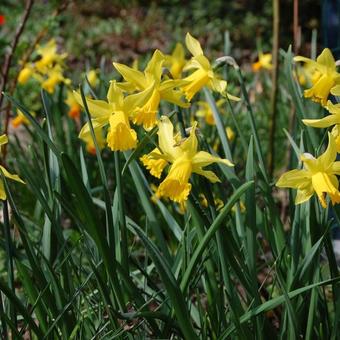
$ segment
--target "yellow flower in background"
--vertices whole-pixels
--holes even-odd
[[[200,193],[199,196],[200,203],[203,208],[208,208],[208,201],[203,193]],[[221,199],[217,198],[214,197],[214,203],[217,211],[218,211],[224,206],[224,202]]]
[[[18,76],[18,83],[21,84],[26,84],[27,82],[32,76],[34,72],[34,68],[32,64],[31,63],[27,63],[24,67],[20,72]]]
[[[215,122],[213,112],[210,106],[207,102],[203,101],[198,101],[197,103],[199,107],[198,106],[198,110],[196,112],[196,116],[201,118],[205,118],[206,123],[210,125],[215,125]],[[219,112],[223,113],[224,112],[223,108],[225,103],[225,99],[219,99],[216,103],[217,109],[218,107]]]
[[[171,55],[166,55],[165,57],[165,61],[164,65],[169,68],[170,73],[174,79],[180,79],[182,74],[183,69],[186,63],[184,47],[181,43],[177,43]]]
[[[25,183],[18,175],[14,174],[12,174],[6,170],[7,169],[0,165],[0,169],[4,176],[12,180],[25,184]],[[4,186],[4,183],[1,177],[0,180],[0,200],[5,200],[6,198],[6,194]],[[4,145],[8,143],[8,139],[6,135],[4,134],[0,136],[0,148]]]
[[[235,133],[233,129],[229,126],[228,125],[225,129],[228,140],[231,142],[235,139]]]
[[[258,57],[258,61],[252,64],[252,68],[253,72],[257,72],[261,70],[262,69],[270,70],[273,68],[272,61],[272,57],[271,53],[267,53],[263,54],[264,53],[260,52]]]
[[[142,97],[143,99],[138,106],[133,109],[133,121],[135,124],[142,125],[146,129],[154,127],[156,123],[156,117],[159,107],[161,99],[182,107],[187,107],[190,105],[181,101],[182,91],[174,89],[184,83],[180,80],[162,80],[162,67],[166,57],[157,49],[143,72],[134,69],[122,64],[114,63],[113,64],[116,69],[122,76],[125,79],[126,83],[118,84],[125,90],[133,90],[143,94]]]
[[[56,63],[61,64],[63,60],[67,57],[67,53],[61,54],[60,55],[57,51],[57,45],[55,40],[51,39],[47,44],[42,46],[38,46],[37,50],[37,54],[41,57],[40,58],[39,60],[35,62],[35,66],[38,71],[42,73],[45,73],[45,69],[53,67]]]
[[[282,175],[276,184],[276,186],[297,189],[295,204],[300,204],[309,200],[315,191],[323,208],[327,207],[325,196],[328,193],[333,205],[340,202],[340,192],[338,191],[339,183],[336,175],[340,175],[340,162],[335,161],[337,153],[334,137],[328,132],[329,141],[327,149],[322,155],[315,159],[310,153],[305,153],[300,157],[304,165],[304,168],[300,170],[296,169],[287,172]]]
[[[64,77],[63,74],[61,67],[59,65],[55,65],[54,68],[47,70],[45,74],[47,75],[47,79],[43,80],[41,84],[42,88],[46,90],[48,92],[52,94],[54,92],[55,88],[58,84],[63,82],[64,83],[68,85],[71,83],[70,80]]]
[[[92,138],[91,132],[90,134],[86,134],[82,139],[86,144],[86,150],[89,154],[94,155],[96,154],[96,150],[95,146],[94,141]],[[94,129],[94,131],[97,143],[100,150],[101,150],[105,147],[106,143],[106,141],[103,135],[102,130],[102,129],[98,128],[100,129]]]
[[[337,152],[340,152],[340,104],[334,104],[330,101],[328,100],[327,104],[325,107],[331,114],[323,118],[319,119],[304,119],[302,120],[305,125],[318,128],[327,128],[333,126],[334,126],[331,133],[335,139],[336,146],[337,150]]]
[[[123,92],[117,85],[115,81],[111,81],[107,96],[107,101],[99,100],[95,100],[90,98],[86,98],[87,104],[91,115],[91,119],[94,129],[101,129],[108,125],[109,128],[106,139],[108,145],[112,151],[123,151],[135,148],[137,143],[137,133],[130,127],[129,116],[135,107],[139,105],[144,98],[144,93],[135,94],[124,97]],[[81,130],[79,136],[81,139],[86,140],[86,139],[90,133],[89,123],[86,123]],[[74,91],[74,95],[78,103],[83,107],[83,103],[80,94]]]
[[[192,128],[189,137],[177,143],[174,134],[174,129],[172,124],[168,117],[162,116],[158,124],[159,150],[161,152],[150,153],[149,157],[156,160],[161,159],[170,164],[170,168],[166,177],[159,186],[157,193],[158,197],[167,197],[176,202],[180,203],[186,201],[191,190],[191,185],[189,181],[191,174],[194,173],[204,176],[213,183],[220,182],[219,178],[211,171],[202,168],[216,162],[224,163],[229,166],[234,166],[229,160],[213,156],[207,152],[203,151],[197,151],[198,143],[196,135],[196,122]]]
[[[67,97],[65,101],[65,105],[66,103],[69,107],[68,116],[73,119],[78,119],[80,116],[81,111],[81,107],[75,97],[72,91],[68,90],[67,91]]]
[[[299,62],[304,62],[310,65],[317,72],[313,79],[313,85],[311,88],[304,91],[304,95],[306,98],[310,98],[314,101],[319,103],[323,106],[325,106],[330,93],[331,88],[336,85],[340,84],[340,74],[336,70],[336,66],[334,58],[331,52],[328,48],[325,48],[319,56],[318,56],[316,61],[305,57],[299,56],[294,57],[294,61]]]
[[[17,116],[12,119],[11,123],[14,128],[16,128],[23,124],[28,125],[30,125],[30,123],[29,121],[23,113],[18,108],[17,111]],[[35,116],[35,112],[30,112],[32,116]]]
[[[188,83],[184,85],[183,84],[182,88],[188,101],[191,101],[195,94],[201,90],[205,85],[217,92],[224,96],[228,96],[232,100],[239,100],[239,98],[231,95],[226,92],[227,86],[227,82],[221,79],[215,74],[209,61],[204,55],[199,41],[191,36],[189,32],[188,34],[187,32],[185,41],[188,49],[193,56],[184,68],[184,71],[193,70],[195,71],[183,79]]]
[[[47,92],[52,93],[54,92],[56,86],[60,83],[70,84],[70,80],[64,77],[63,73],[64,69],[63,60],[66,58],[67,54],[59,54],[57,51],[57,47],[56,43],[54,39],[51,39],[46,45],[37,47],[36,51],[40,59],[39,58],[36,62],[26,63],[24,67],[20,72],[18,76],[18,84],[24,84],[31,78],[36,79]]]
[[[98,85],[99,79],[98,80],[97,70],[91,70],[87,72],[86,76],[91,87],[94,88]]]

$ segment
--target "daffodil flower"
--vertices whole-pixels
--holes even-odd
[[[90,85],[92,85],[90,86],[94,88],[96,87],[98,83],[98,79],[97,70],[91,70],[87,72],[86,76]]]
[[[188,107],[189,103],[184,103],[181,99],[182,95],[182,91],[174,89],[185,83],[181,80],[162,80],[162,68],[165,58],[163,54],[157,49],[143,72],[134,69],[122,64],[117,63],[113,63],[114,66],[127,83],[119,84],[124,90],[142,92],[144,96],[139,105],[134,108],[133,113],[133,121],[135,124],[142,125],[146,129],[152,128],[156,123],[156,117],[159,107],[161,99],[175,104],[182,107]]]
[[[305,167],[301,170],[297,169],[286,172],[282,175],[276,184],[279,187],[292,188],[297,189],[295,204],[300,204],[309,200],[315,192],[316,193],[323,208],[327,207],[325,195],[328,194],[333,205],[340,202],[340,193],[338,189],[339,183],[336,175],[340,175],[340,161],[335,161],[337,153],[334,137],[328,132],[329,143],[325,152],[317,158],[314,158],[310,153],[305,153],[300,157]]]
[[[25,184],[25,183],[18,175],[12,174],[2,166],[0,164],[0,170],[3,174],[6,177],[12,180]],[[5,192],[3,180],[0,177],[0,200],[5,200],[6,198],[6,192]],[[0,136],[0,147],[8,143],[8,139],[6,135],[4,134]]]
[[[258,57],[258,61],[252,64],[252,68],[253,72],[257,72],[262,69],[270,70],[273,68],[272,61],[272,57],[271,53],[265,53],[260,52]]]
[[[319,56],[318,56],[316,61],[305,57],[299,56],[294,57],[294,61],[300,62],[304,62],[309,64],[318,72],[316,77],[313,77],[313,85],[311,88],[304,91],[304,95],[306,98],[310,98],[314,101],[319,103],[323,106],[325,106],[331,89],[336,85],[340,84],[340,74],[336,70],[336,66],[334,58],[331,52],[328,48],[325,48]]]
[[[11,122],[13,127],[16,128],[23,124],[28,125],[30,124],[29,120],[26,117],[18,108],[17,112],[17,116],[13,118]],[[30,112],[32,116],[35,116],[35,112]]]
[[[37,62],[36,60],[35,66],[38,71],[42,73],[44,73],[46,68],[50,68],[54,66],[55,63],[59,63],[59,64],[67,57],[67,53],[62,54],[58,54],[57,51],[57,45],[55,40],[51,39],[47,44],[43,46],[39,46],[37,49],[37,53],[40,57],[40,58]]]
[[[220,162],[232,167],[234,165],[228,160],[213,156],[207,152],[203,151],[198,151],[198,143],[196,135],[196,122],[191,129],[190,136],[184,140],[177,143],[174,134],[174,129],[172,124],[168,117],[162,116],[158,124],[159,130],[158,129],[159,144],[158,151],[149,154],[150,159],[166,161],[170,166],[169,171],[166,177],[159,186],[157,193],[157,197],[167,197],[176,202],[181,203],[186,201],[191,190],[191,185],[189,181],[191,174],[195,173],[205,177],[213,183],[220,182],[219,178],[211,171],[202,169],[213,163]],[[150,162],[148,164],[150,172],[154,171],[158,174],[163,171],[158,168],[158,164],[153,167],[154,164]]]
[[[334,104],[330,101],[328,101],[326,106],[325,107],[331,114],[323,118],[319,119],[303,119],[302,121],[305,125],[318,128],[327,128],[333,126],[334,126],[331,133],[335,139],[337,150],[339,153],[340,151],[340,104]]]
[[[68,115],[70,118],[74,119],[78,119],[80,116],[81,111],[81,107],[75,97],[73,93],[73,92],[68,90],[67,93],[67,97],[65,101],[65,104],[67,104],[69,108]]]
[[[86,135],[82,137],[82,139],[86,144],[86,150],[89,154],[94,155],[96,154],[96,150],[95,146],[94,141],[91,134],[84,134]],[[96,138],[97,144],[100,150],[104,148],[106,144],[106,141],[103,135],[102,129],[98,128],[96,129],[94,129],[95,136]]]
[[[94,129],[101,129],[109,124],[109,128],[106,139],[108,145],[112,151],[125,151],[136,147],[137,141],[137,136],[135,131],[130,127],[129,118],[130,114],[136,106],[140,105],[140,102],[143,101],[145,94],[141,93],[131,95],[124,97],[123,92],[117,85],[115,81],[111,81],[107,96],[107,101],[85,98],[91,115],[91,119]],[[82,139],[86,140],[90,132],[89,124],[87,122],[81,130],[79,136]],[[83,107],[83,103],[80,94],[74,91],[74,95],[78,103]]]
[[[54,92],[55,88],[58,84],[63,82],[64,83],[68,85],[70,84],[70,79],[64,77],[63,75],[62,68],[57,64],[51,69],[46,70],[45,73],[48,77],[44,81],[43,80],[41,85],[43,89],[52,94]]]
[[[34,72],[34,68],[32,64],[31,63],[27,63],[22,69],[19,74],[18,77],[18,83],[21,84],[26,84],[27,82],[32,76]]]
[[[174,79],[180,79],[182,74],[183,69],[187,61],[186,62],[185,56],[185,52],[182,44],[181,43],[177,43],[171,55],[166,55],[165,58],[165,66],[168,67],[171,75]]]
[[[191,101],[195,94],[201,90],[205,85],[217,92],[224,96],[228,95],[229,99],[234,100],[238,100],[240,99],[227,93],[226,94],[227,82],[221,79],[215,74],[211,65],[208,59],[204,55],[199,41],[194,38],[187,32],[185,42],[187,47],[193,56],[191,60],[188,62],[184,68],[184,71],[193,70],[195,71],[183,79],[188,83],[184,85],[183,84],[182,88],[188,101]]]

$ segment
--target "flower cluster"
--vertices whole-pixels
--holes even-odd
[[[164,170],[168,167],[168,174],[159,186],[156,193],[156,197],[166,197],[176,202],[182,203],[187,200],[191,187],[189,180],[192,173],[202,175],[214,183],[220,181],[214,173],[202,168],[216,162],[221,162],[229,166],[233,165],[230,161],[213,156],[206,152],[198,150],[198,142],[195,134],[197,122],[193,122],[189,138],[182,139],[173,133],[174,128],[168,117],[162,116],[159,120],[160,103],[164,101],[185,108],[190,107],[192,98],[205,86],[233,100],[240,100],[226,92],[227,82],[219,78],[203,51],[199,42],[187,32],[185,43],[192,56],[190,60],[185,60],[185,52],[182,44],[177,44],[171,55],[165,55],[157,49],[143,71],[114,61],[113,65],[123,81],[111,80],[105,101],[86,97],[86,103],[90,113],[92,126],[101,145],[106,142],[107,146],[113,151],[125,151],[135,148],[138,142],[137,127],[140,126],[147,131],[157,126],[159,140],[158,147],[148,154],[142,157],[141,161],[154,177],[160,178]],[[92,140],[89,123],[86,123],[82,128],[78,136],[88,144]],[[82,96],[76,91],[69,98],[69,104],[72,108],[74,102],[84,107]],[[207,120],[212,125],[214,121],[210,116]]]
[[[300,56],[293,58],[297,62],[301,61],[306,63],[304,68],[312,87],[304,91],[304,96],[322,105],[331,114],[321,119],[303,119],[302,122],[308,126],[320,128],[325,128],[334,126],[330,134],[328,132],[328,146],[326,151],[317,158],[308,153],[301,154],[301,160],[304,166],[303,169],[295,169],[283,174],[276,184],[279,187],[287,187],[297,189],[295,204],[299,204],[309,200],[312,195],[316,193],[322,206],[326,209],[327,205],[325,195],[328,194],[333,205],[340,202],[339,182],[336,176],[340,175],[340,162],[335,160],[340,149],[340,104],[334,104],[328,99],[330,94],[336,95],[340,95],[340,75],[336,70],[336,64],[334,59],[330,50],[326,48],[318,57],[316,61]]]
[[[63,73],[64,71],[64,66],[63,61],[67,55],[66,53],[58,54],[56,41],[53,39],[43,46],[38,46],[36,50],[36,60],[31,62],[27,62],[23,67],[18,76],[18,84],[25,84],[28,80],[32,78],[38,81],[41,85],[43,89],[50,93],[53,93],[57,84],[62,83],[70,84],[70,80],[64,77]]]

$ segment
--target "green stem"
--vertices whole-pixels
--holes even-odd
[[[114,154],[115,165],[116,181],[116,187],[118,196],[119,226],[120,233],[121,237],[121,262],[123,267],[129,272],[128,262],[128,251],[127,230],[125,218],[124,205],[122,185],[120,168],[119,151],[115,151]]]
[[[246,103],[247,110],[251,128],[252,133],[254,137],[255,146],[259,161],[259,166],[263,175],[264,178],[267,184],[269,184],[269,179],[267,173],[265,169],[265,165],[261,147],[259,140],[259,137],[257,131],[253,112],[245,85],[244,79],[240,68],[237,68],[237,71],[241,88],[241,91],[243,96]]]
[[[271,110],[271,114],[269,130],[270,131],[269,142],[268,164],[269,170],[269,174],[271,178],[273,175],[275,160],[275,134],[276,130],[277,110],[278,79],[279,67],[279,37],[280,11],[279,0],[273,0],[273,40],[272,59],[273,63],[272,78],[272,82],[271,101],[270,106]]]
[[[15,295],[14,276],[13,253],[13,249],[11,237],[10,232],[10,224],[9,219],[8,204],[6,199],[4,202],[3,200],[3,210],[5,233],[6,248],[7,260],[8,280],[8,284],[13,293]],[[11,318],[15,326],[16,325],[17,325],[16,315],[14,307],[10,304],[10,312]]]

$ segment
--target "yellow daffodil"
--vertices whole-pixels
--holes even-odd
[[[338,152],[340,152],[340,133],[339,135],[340,129],[340,104],[334,104],[330,101],[328,101],[326,106],[325,107],[331,114],[323,118],[319,119],[304,119],[302,120],[305,125],[318,128],[327,128],[333,126],[334,126],[331,133],[335,139],[336,147]]]
[[[6,170],[7,169],[0,165],[0,170],[3,174],[6,177],[12,180],[25,184],[25,183],[18,175],[12,174]],[[3,181],[0,177],[0,200],[5,200],[6,198],[6,194]],[[6,135],[4,134],[0,136],[0,148],[4,145],[8,143],[8,139]]]
[[[183,69],[187,61],[186,62],[185,56],[185,52],[182,44],[181,43],[177,43],[171,55],[166,55],[165,63],[164,63],[166,67],[169,67],[169,69],[171,76],[175,79],[180,79],[182,74]]]
[[[340,202],[340,192],[338,191],[339,183],[336,175],[340,175],[340,162],[335,161],[337,153],[334,137],[329,133],[329,143],[325,152],[317,158],[314,158],[310,153],[305,153],[300,157],[305,167],[301,170],[297,169],[286,172],[280,178],[276,184],[279,187],[285,187],[297,189],[295,204],[300,204],[310,199],[315,191],[323,208],[326,208],[327,204],[326,203],[325,195],[328,194],[331,200],[333,205]]]
[[[208,208],[208,201],[203,193],[200,193],[199,196],[200,203],[203,208]],[[221,209],[224,205],[224,203],[221,199],[217,198],[214,197],[214,203],[217,211]]]
[[[66,53],[62,54],[58,54],[57,51],[57,45],[55,40],[51,39],[47,44],[43,46],[39,46],[37,49],[37,53],[40,57],[40,58],[35,64],[36,68],[39,72],[44,73],[46,68],[50,68],[54,66],[55,62],[60,64],[67,55]]]
[[[67,97],[65,101],[65,102],[69,107],[68,116],[73,119],[78,119],[80,116],[81,111],[81,107],[75,97],[73,93],[73,92],[68,90],[67,93]]]
[[[84,134],[86,135],[82,137],[82,139],[86,144],[86,150],[89,154],[94,155],[96,154],[96,150],[94,142],[91,134]],[[104,137],[103,136],[102,129],[100,128],[98,129],[94,129],[94,131],[97,143],[100,150],[104,148],[106,144],[106,141]]]
[[[91,87],[95,88],[97,85],[99,80],[98,79],[97,70],[91,70],[87,72],[86,76],[90,85],[91,85]]]
[[[336,70],[336,66],[335,61],[331,52],[328,48],[325,48],[319,56],[318,56],[316,61],[305,57],[299,56],[294,57],[294,61],[300,62],[304,62],[309,64],[317,71],[316,75],[313,79],[313,85],[311,88],[304,91],[304,96],[311,99],[316,102],[321,103],[321,105],[325,106],[332,87],[336,85],[340,84],[340,74]]]
[[[225,129],[228,140],[231,142],[235,139],[235,133],[233,129],[229,126],[228,125]]]
[[[205,118],[206,123],[210,125],[215,125],[215,121],[214,119],[213,112],[209,104],[210,103],[208,103],[204,101],[198,101],[197,103],[199,106],[197,111],[196,112],[196,116],[199,117]],[[223,112],[223,107],[225,103],[225,99],[219,99],[216,103],[216,105],[219,110],[219,112]]]
[[[159,107],[161,99],[175,104],[182,107],[188,107],[189,104],[185,103],[181,100],[182,95],[182,91],[174,89],[184,83],[180,80],[162,80],[162,68],[165,58],[163,54],[157,49],[143,72],[134,69],[122,64],[117,63],[113,63],[114,66],[127,83],[118,84],[125,90],[134,90],[143,94],[140,104],[133,109],[133,121],[135,124],[142,125],[146,129],[152,128],[156,123],[156,117]]]
[[[111,81],[107,96],[107,101],[86,98],[87,104],[91,115],[91,119],[94,129],[100,129],[109,124],[109,128],[106,139],[108,145],[112,151],[124,151],[130,149],[135,148],[137,143],[137,136],[135,131],[130,127],[129,116],[135,107],[137,107],[144,98],[144,93],[135,94],[124,97],[123,92],[117,85],[115,81]],[[79,136],[82,139],[86,140],[90,132],[89,126],[87,122],[81,130]],[[78,103],[83,107],[83,103],[80,94],[74,91],[74,95]]]
[[[58,84],[63,82],[64,83],[68,85],[70,84],[70,80],[64,77],[62,72],[62,68],[58,65],[55,65],[53,68],[46,71],[47,79],[43,80],[41,84],[42,88],[46,90],[46,91],[50,93],[54,93],[55,88]]]
[[[30,124],[29,120],[26,117],[18,108],[17,112],[17,116],[14,118],[13,118],[11,122],[13,127],[16,128],[23,124],[28,125]],[[32,116],[35,116],[35,112],[30,112]]]
[[[160,160],[161,159],[171,164],[168,174],[159,186],[157,193],[158,197],[167,197],[176,202],[180,203],[186,201],[191,190],[191,185],[189,181],[191,174],[194,173],[204,176],[213,183],[220,182],[219,178],[211,171],[202,168],[216,162],[220,162],[232,167],[232,164],[229,160],[216,157],[204,151],[197,151],[198,143],[196,135],[196,122],[192,128],[189,137],[178,143],[174,135],[173,126],[168,117],[162,116],[158,126],[159,151],[149,154],[150,159]],[[157,163],[157,169],[153,168],[153,164],[149,162],[148,166],[150,170],[156,172],[158,176],[160,171]]]
[[[34,68],[32,64],[29,63],[28,62],[20,72],[18,76],[18,82],[19,84],[23,84],[27,83],[27,82],[32,76],[34,72]]]
[[[252,64],[252,68],[253,72],[257,72],[261,70],[262,69],[271,70],[273,66],[271,62],[272,62],[272,56],[270,53],[266,53],[264,54],[261,52],[260,52],[258,57],[258,61]]]
[[[229,98],[233,100],[238,100],[240,99],[227,93],[226,94],[227,82],[219,78],[215,74],[209,61],[204,55],[199,41],[194,38],[188,33],[187,33],[185,41],[188,49],[191,53],[193,55],[192,59],[188,62],[184,68],[184,71],[193,70],[195,71],[184,79],[188,83],[184,85],[183,84],[182,88],[188,101],[191,101],[195,94],[201,90],[205,86],[207,86],[217,92],[218,92],[224,96],[228,95]]]

